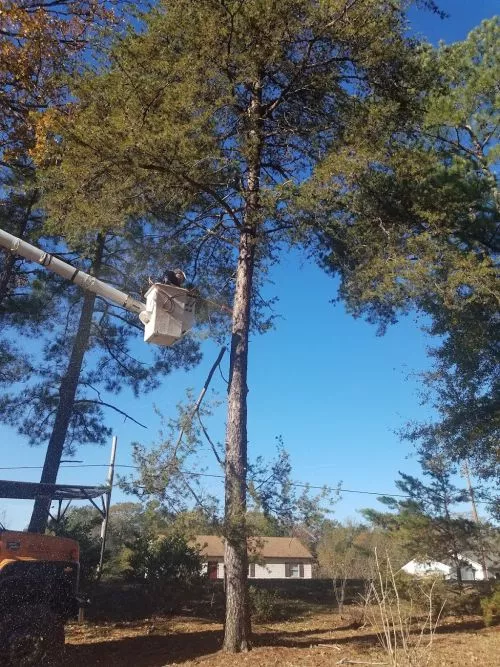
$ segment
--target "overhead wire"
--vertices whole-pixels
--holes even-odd
[[[303,482],[291,482],[290,486],[297,488],[326,491],[334,493],[346,493],[384,497],[401,498],[408,499],[412,497],[408,495],[356,489],[352,489],[341,487],[334,487],[327,485],[315,485]],[[204,473],[192,471],[183,471],[183,475],[195,477],[200,477],[224,480],[225,476],[221,474]],[[59,466],[66,469],[83,468],[97,468],[101,467],[108,468],[110,464],[79,464],[75,465],[69,464]],[[42,466],[14,466],[10,467],[0,467],[0,470],[7,470],[42,469]],[[119,468],[139,470],[140,466],[125,464],[115,464],[115,468]],[[476,501],[482,504],[489,504],[488,501]],[[249,481],[255,481],[250,478]]]

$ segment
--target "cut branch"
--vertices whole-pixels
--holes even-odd
[[[94,404],[109,408],[117,412],[125,417],[125,418],[130,420],[143,428],[148,429],[148,427],[132,417],[127,413],[121,410],[115,406],[111,404],[99,400],[85,399],[82,399],[75,401],[75,404]]]

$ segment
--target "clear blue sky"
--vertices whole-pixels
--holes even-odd
[[[281,435],[292,459],[294,480],[318,485],[343,483],[345,488],[382,492],[397,492],[394,483],[399,470],[418,474],[418,466],[408,445],[401,443],[393,432],[407,420],[426,418],[428,411],[419,404],[417,382],[407,378],[408,374],[428,367],[425,349],[430,343],[411,318],[404,319],[383,337],[377,337],[374,327],[346,314],[341,305],[333,306],[329,303],[335,292],[335,282],[297,254],[289,254],[273,269],[267,295],[280,297],[276,308],[283,318],[278,320],[274,331],[251,341],[249,381],[249,450],[251,458],[261,454],[271,458],[275,450],[275,436]],[[204,358],[199,367],[188,373],[178,372],[168,377],[158,391],[137,400],[125,391],[118,406],[149,425],[148,432],[110,412],[108,420],[119,440],[117,463],[130,464],[131,441],[138,440],[146,444],[154,442],[159,424],[152,408],[155,403],[165,415],[173,414],[176,403],[183,398],[186,388],[192,387],[197,394],[218,351],[211,341],[203,343]],[[451,18],[442,20],[428,13],[412,12],[413,30],[433,42],[461,40],[483,19],[493,16],[499,5],[492,0],[447,0],[439,3]],[[42,466],[44,448],[31,448],[11,429],[0,426],[2,449],[1,466]],[[0,519],[11,528],[24,529],[31,511],[31,502],[0,500]],[[336,518],[356,517],[357,508],[378,505],[375,496],[345,493],[334,509]],[[63,483],[100,483],[105,478],[105,468],[62,469],[58,480]],[[85,464],[106,464],[110,449],[88,446],[80,449],[75,458],[84,460]],[[209,428],[213,438],[223,441],[225,409],[221,406],[210,421]],[[38,481],[40,469],[14,471],[0,470],[0,478]],[[207,487],[219,496],[222,491],[222,481],[208,480]],[[217,373],[212,386],[224,397],[225,384]],[[202,457],[210,472],[218,472],[207,450]],[[126,499],[120,491],[115,491],[114,501]],[[223,364],[226,377],[228,357]]]

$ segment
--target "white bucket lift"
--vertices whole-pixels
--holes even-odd
[[[94,293],[138,315],[145,328],[144,341],[166,346],[170,346],[185,335],[194,324],[196,297],[186,289],[158,283],[153,284],[146,293],[146,304],[61,260],[57,257],[38,248],[0,229],[0,246],[31,261],[36,262],[87,291]]]
[[[141,312],[139,316],[145,326],[144,341],[168,346],[180,339],[191,329],[194,323],[195,304],[196,300],[187,290],[176,286],[154,283],[146,293],[146,310]]]

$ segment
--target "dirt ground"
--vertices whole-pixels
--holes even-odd
[[[221,653],[222,624],[204,619],[182,617],[156,618],[138,622],[102,623],[86,623],[70,625],[67,630],[67,649],[66,664],[70,667],[114,666],[157,667],[172,665],[215,667],[230,667],[242,665],[292,667],[324,667],[358,661],[353,664],[390,664],[378,645],[376,633],[369,627],[359,627],[359,623],[348,618],[342,619],[336,614],[329,611],[314,611],[292,621],[254,625],[254,648],[251,652],[234,656]],[[479,616],[457,619],[447,619],[442,622],[435,638],[429,667],[500,667],[500,628],[485,629]]]

